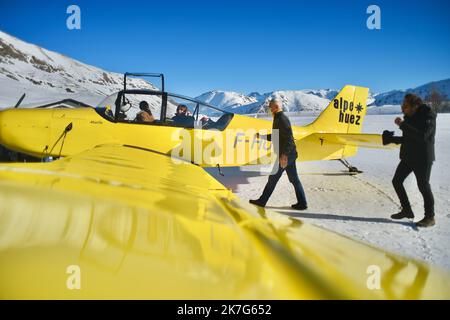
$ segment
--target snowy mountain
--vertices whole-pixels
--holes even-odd
[[[96,104],[106,96],[122,88],[124,75],[105,71],[99,68],[85,64],[62,55],[25,42],[0,31],[0,108],[9,107],[15,104],[22,94],[27,93],[23,104],[34,102],[54,100],[65,98],[73,98],[92,105]],[[142,79],[130,79],[128,83],[129,88],[156,88]]]
[[[197,97],[197,99],[207,102],[215,102],[215,105],[222,109],[241,114],[251,113],[266,112],[268,107],[268,102],[275,97],[283,102],[283,107],[286,111],[293,112],[318,112],[324,109],[333,98],[338,94],[338,90],[327,89],[313,90],[303,89],[305,90],[275,91],[262,94],[257,92],[253,92],[247,95],[241,93],[222,91],[211,91]],[[431,82],[413,89],[401,90],[395,90],[384,93],[369,93],[367,104],[372,114],[385,113],[399,113],[399,106],[402,102],[404,95],[408,92],[416,93],[424,99],[428,97],[433,90],[437,90],[446,99],[450,99],[450,79]],[[378,108],[383,106],[383,110]]]
[[[262,94],[257,92],[253,92],[247,95],[241,93],[221,91],[211,91],[197,97],[199,100],[213,104],[222,109],[241,114],[263,112],[267,111],[269,100],[276,99],[282,101],[285,111],[292,112],[319,112],[325,108],[331,100],[338,94],[338,90],[325,89],[315,90],[306,89],[302,90],[275,91]],[[375,101],[370,95],[368,103]]]
[[[399,105],[402,103],[404,95],[409,92],[417,94],[424,99],[425,99],[430,95],[433,90],[435,90],[441,94],[445,99],[450,99],[450,79],[440,80],[442,81],[431,82],[421,86],[415,88],[404,90],[395,90],[384,93],[379,94],[375,96],[375,100],[373,104],[377,106],[390,105]]]
[[[234,109],[239,107],[243,105],[246,105],[254,103],[258,101],[256,97],[248,96],[240,93],[229,91],[230,92],[215,90],[214,91],[210,91],[203,94],[197,97],[198,100],[205,102],[218,107],[226,107],[229,109]]]
[[[255,113],[266,110],[270,100],[275,98],[282,101],[286,111],[314,111],[321,110],[329,103],[326,97],[328,93],[324,90],[317,91],[307,90],[299,90],[297,91],[276,91],[264,94],[254,93],[247,95],[241,93],[218,91],[211,91],[197,97],[198,100],[206,102],[235,113]]]

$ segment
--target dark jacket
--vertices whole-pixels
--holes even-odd
[[[173,117],[172,118],[173,124],[176,126],[188,128],[192,128],[194,127],[195,119],[193,116],[181,115],[177,114]]]
[[[412,163],[422,163],[433,162],[435,159],[435,147],[436,119],[437,115],[430,107],[424,104],[420,106],[415,114],[411,117],[406,117],[400,127],[403,133],[402,137],[392,137],[392,143],[401,144],[400,153],[400,159]]]
[[[297,157],[297,153],[292,130],[291,124],[287,116],[282,112],[277,112],[274,116],[273,124],[271,129],[278,129],[279,135],[279,141],[274,141],[274,144],[278,143],[279,154],[283,154],[289,156],[293,156]],[[272,141],[272,134],[268,134],[267,139],[268,141]]]

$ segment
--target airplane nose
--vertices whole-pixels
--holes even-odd
[[[0,113],[0,144],[3,144],[3,118],[4,110],[1,110]]]
[[[42,153],[42,145],[48,142],[49,132],[50,132],[48,124],[49,118],[48,116],[41,117],[35,110],[29,109],[8,109],[0,111],[0,144],[9,149],[19,152],[31,155],[36,156]]]
[[[6,144],[11,140],[13,132],[13,127],[16,127],[17,123],[14,120],[14,110],[7,109],[5,110],[0,111],[0,143],[5,145]]]
[[[11,112],[8,110],[1,110],[0,113],[0,144],[8,148],[11,148],[10,143],[13,139],[11,129],[12,123],[7,119],[11,120]]]

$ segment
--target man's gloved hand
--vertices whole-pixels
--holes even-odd
[[[384,130],[382,136],[382,141],[383,145],[387,145],[388,144],[393,143],[393,141],[394,131],[392,131]]]

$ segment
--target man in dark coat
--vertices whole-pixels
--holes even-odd
[[[395,137],[392,132],[387,131],[383,132],[383,144],[394,143],[401,144],[400,153],[400,163],[397,168],[395,175],[392,182],[401,204],[402,208],[400,212],[391,216],[392,219],[414,218],[414,214],[411,207],[406,191],[403,185],[404,180],[413,172],[416,178],[418,187],[423,197],[424,201],[425,217],[415,225],[419,227],[427,227],[435,225],[434,199],[430,184],[430,178],[432,166],[435,159],[435,151],[436,113],[417,96],[413,94],[406,94],[402,106],[402,111],[404,114],[404,119],[396,118],[395,122],[399,127],[403,134],[401,137]]]
[[[182,104],[181,104],[177,106],[177,108],[176,113],[174,117],[172,117],[173,124],[176,126],[187,128],[192,128],[194,127],[195,119],[193,116],[189,115],[188,109],[186,105]]]
[[[256,200],[250,200],[250,203],[263,207],[264,207],[272,194],[278,181],[285,170],[286,170],[289,180],[293,184],[298,202],[291,207],[298,210],[307,210],[307,203],[305,194],[297,172],[296,164],[296,160],[298,156],[295,144],[292,130],[290,122],[287,116],[282,112],[281,101],[273,100],[268,104],[274,117],[272,129],[274,130],[278,130],[279,136],[279,141],[273,141],[275,152],[278,148],[278,169],[276,173],[269,176],[268,181],[260,198]],[[270,134],[266,136],[267,140],[272,141],[272,135]]]

